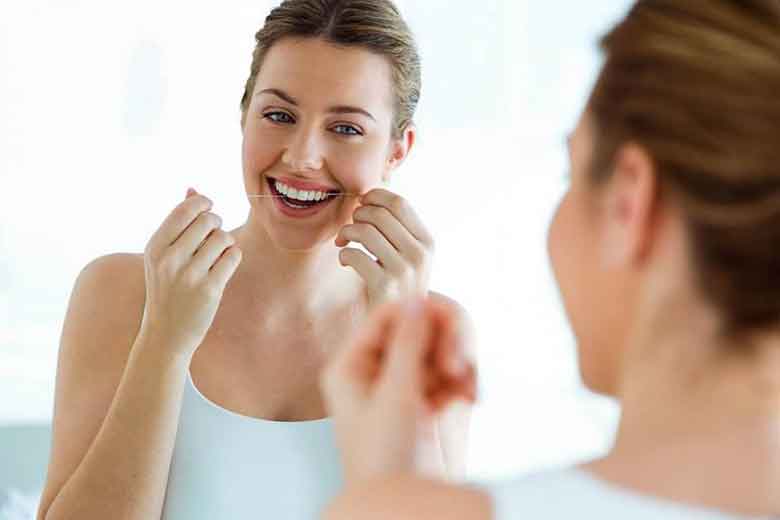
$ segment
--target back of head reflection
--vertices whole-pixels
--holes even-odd
[[[640,0],[602,42],[607,59],[577,128],[569,138],[571,182],[549,229],[548,250],[566,312],[576,337],[582,378],[590,389],[620,399],[622,414],[615,444],[607,456],[578,467],[476,488],[456,487],[412,477],[416,467],[383,469],[361,467],[361,460],[371,460],[372,440],[357,432],[342,448],[353,463],[351,490],[331,507],[330,518],[393,518],[696,518],[780,514],[780,276],[780,148],[777,143],[780,121],[780,3],[772,0],[679,2],[672,0]],[[348,424],[365,408],[375,409],[376,431],[410,432],[421,417],[406,413],[395,403],[414,399],[430,411],[430,389],[391,384],[392,369],[370,381],[360,395],[336,380],[350,377],[346,360],[360,352],[356,344],[333,363],[328,397],[341,412],[334,415],[336,424]],[[388,335],[382,342],[389,358],[412,350],[413,337]],[[397,308],[382,317],[388,329],[410,320]],[[370,392],[372,385],[403,391],[406,398]],[[416,316],[422,330],[435,311]],[[361,485],[369,477],[387,479]],[[450,398],[464,396],[456,387]]]

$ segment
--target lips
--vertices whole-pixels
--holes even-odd
[[[298,218],[308,217],[317,214],[334,200],[340,192],[332,191],[316,191],[302,190],[299,192],[290,186],[285,184],[282,189],[288,192],[289,196],[282,192],[276,187],[282,182],[270,177],[266,178],[271,194],[274,196],[272,200],[275,207],[283,214],[289,217]],[[296,182],[295,184],[302,187],[321,186],[311,183]],[[299,197],[309,199],[310,196],[312,200],[300,200]],[[313,196],[314,192],[318,195]]]

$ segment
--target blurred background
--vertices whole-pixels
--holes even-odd
[[[180,2],[69,0],[28,0],[0,3],[0,176],[4,187],[0,211],[0,431],[0,449],[23,457],[14,471],[29,472],[34,483],[48,448],[45,433],[36,438],[27,426],[45,427],[51,418],[59,337],[69,295],[78,272],[93,258],[115,252],[141,252],[152,233],[190,185],[212,198],[228,229],[241,224],[247,215],[240,161],[239,102],[249,70],[255,34],[275,1]],[[567,166],[564,138],[577,121],[600,64],[596,39],[629,8],[629,0],[567,1],[563,0],[396,0],[418,38],[423,60],[423,95],[416,118],[421,136],[409,162],[399,171],[390,187],[411,201],[437,238],[438,250],[432,288],[457,299],[471,312],[478,330],[482,399],[474,414],[470,453],[470,477],[493,478],[577,461],[602,453],[611,441],[618,414],[615,404],[584,391],[577,372],[575,348],[548,264],[545,243],[547,226],[564,188]]]

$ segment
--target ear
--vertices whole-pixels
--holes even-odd
[[[389,180],[391,173],[403,163],[410,153],[415,143],[416,137],[416,127],[412,121],[405,128],[400,138],[392,138],[390,146],[390,151],[383,179],[385,182]]]
[[[643,260],[652,248],[659,206],[659,187],[654,162],[645,149],[636,144],[630,143],[623,146],[616,155],[613,174],[606,189],[605,198],[605,223],[606,227],[605,258],[608,265],[633,265]]]

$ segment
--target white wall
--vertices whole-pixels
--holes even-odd
[[[271,5],[269,0],[215,2],[100,2],[96,0],[31,0],[0,4],[0,251],[0,423],[50,419],[58,341],[69,294],[78,271],[93,257],[116,251],[141,251],[152,232],[189,184],[212,196],[227,226],[239,225],[246,214],[240,166],[239,102],[251,59],[253,36]],[[470,469],[474,476],[493,477],[576,460],[601,452],[610,441],[616,417],[615,405],[585,393],[579,382],[573,344],[545,256],[546,227],[563,189],[566,167],[563,138],[576,122],[599,64],[595,40],[627,7],[630,0],[600,0],[589,2],[516,0],[398,0],[418,37],[424,61],[423,95],[417,119],[421,132],[419,145],[392,187],[413,202],[437,237],[439,250],[433,286],[469,307],[479,329],[482,403],[475,412]]]

